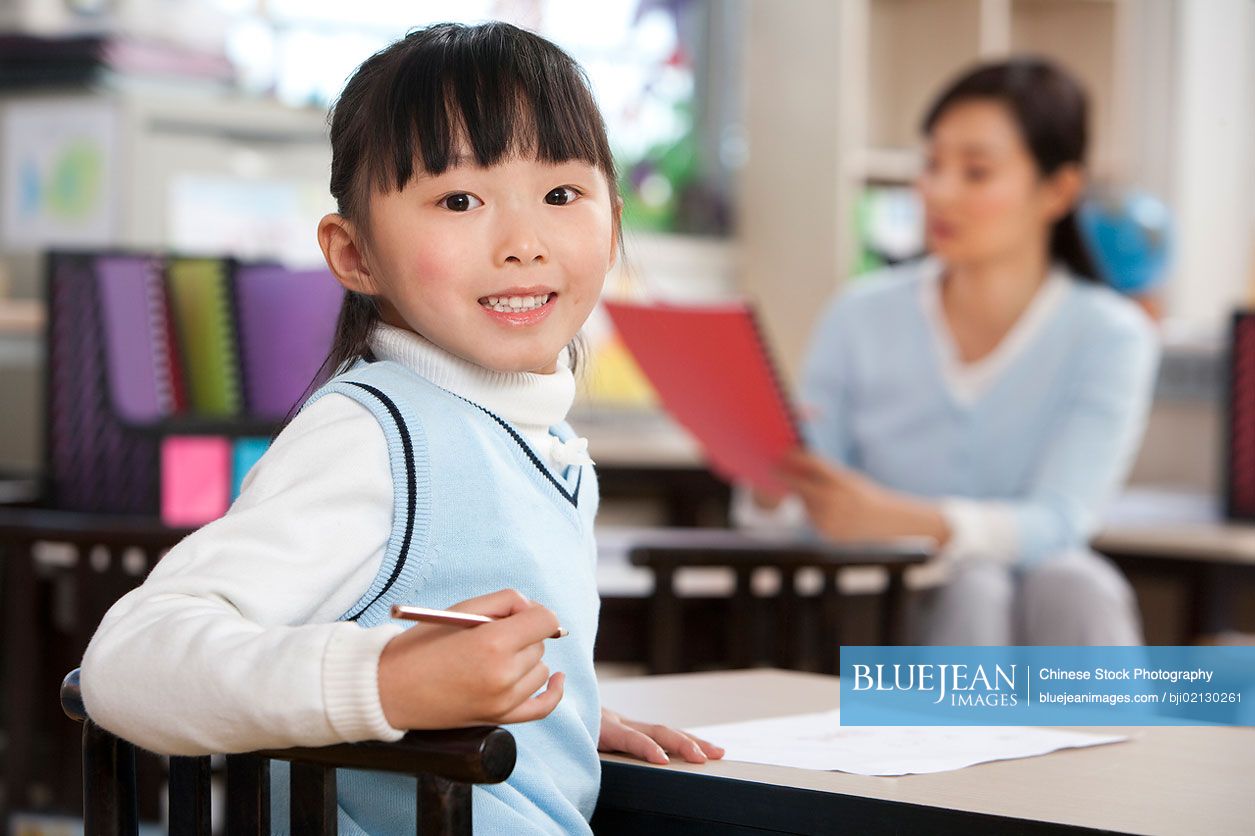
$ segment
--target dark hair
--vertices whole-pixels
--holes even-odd
[[[584,72],[569,55],[542,37],[504,22],[471,26],[447,23],[417,29],[365,60],[350,77],[329,115],[332,155],[330,189],[340,213],[369,239],[369,200],[372,190],[402,190],[420,170],[438,175],[454,164],[460,141],[464,141],[480,166],[490,166],[519,153],[553,164],[578,159],[599,167],[608,182],[612,203],[618,202],[616,175],[603,121]],[[318,377],[329,377],[368,352],[369,337],[380,317],[375,298],[346,290],[330,352]]]
[[[930,134],[943,114],[956,104],[974,100],[990,100],[1004,105],[1015,121],[1040,173],[1047,177],[1066,164],[1083,165],[1088,137],[1087,116],[1088,105],[1084,89],[1072,76],[1050,61],[1038,58],[1017,58],[1012,60],[978,66],[959,77],[936,99],[927,112],[922,124],[923,134]],[[1051,234],[1050,253],[1052,259],[1063,262],[1074,274],[1087,280],[1099,281],[1099,274],[1090,253],[1083,240],[1073,208],[1055,223]]]

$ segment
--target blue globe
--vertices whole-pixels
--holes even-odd
[[[1103,278],[1114,288],[1124,293],[1138,295],[1155,288],[1165,276],[1171,255],[1172,231],[1171,212],[1161,200],[1138,190],[1114,191],[1098,191],[1086,197],[1077,208],[1077,217],[1082,235]]]

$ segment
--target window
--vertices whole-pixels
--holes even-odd
[[[740,67],[740,3],[711,0],[551,0],[427,0],[418,3],[365,0],[350,4],[325,0],[213,0],[231,19],[227,48],[246,88],[259,93],[271,92],[292,105],[329,106],[354,68],[366,57],[415,27],[443,21],[474,23],[495,18],[539,32],[568,51],[587,70],[605,118],[621,176],[627,226],[638,229],[712,235],[730,233],[733,174],[744,158],[736,69]]]

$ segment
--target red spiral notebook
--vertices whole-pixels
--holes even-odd
[[[700,442],[714,471],[727,481],[743,481],[774,493],[783,489],[771,474],[783,455],[802,444],[798,424],[757,323],[752,307],[744,302],[697,306],[662,304],[644,305],[609,302],[604,303],[618,334],[661,399],[667,412]]]

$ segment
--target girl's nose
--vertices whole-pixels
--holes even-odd
[[[526,213],[513,213],[503,221],[496,257],[497,264],[515,264],[522,265],[547,263],[549,255],[548,250],[544,243],[536,224],[526,217]]]

